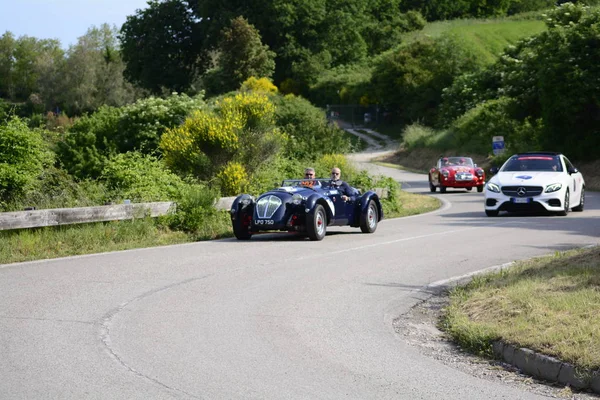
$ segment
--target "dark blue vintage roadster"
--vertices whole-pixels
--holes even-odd
[[[342,195],[336,187],[327,179],[303,179],[301,180],[284,180],[281,186],[265,193],[256,198],[247,194],[242,194],[235,199],[230,210],[234,234],[238,240],[249,240],[253,234],[265,231],[282,231],[295,232],[306,235],[312,240],[321,240],[325,237],[327,226],[344,226],[359,227],[363,233],[373,233],[376,229],[379,221],[383,220],[383,212],[379,197],[374,191],[368,191],[363,194],[358,191],[346,201],[342,200]]]

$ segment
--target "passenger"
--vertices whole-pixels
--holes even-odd
[[[338,167],[333,167],[331,173],[331,185],[335,187],[341,194],[341,198],[345,201],[354,200],[357,193],[355,189],[350,186],[347,182],[341,180],[341,171]]]

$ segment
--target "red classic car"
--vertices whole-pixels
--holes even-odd
[[[438,161],[436,166],[432,167],[429,172],[429,184],[431,192],[435,192],[438,186],[441,193],[445,193],[447,188],[464,188],[471,191],[473,187],[476,187],[478,192],[482,192],[485,184],[485,173],[483,169],[474,164],[471,158],[467,157],[441,157]]]

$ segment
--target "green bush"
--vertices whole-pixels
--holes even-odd
[[[38,209],[82,207],[103,205],[108,197],[107,190],[102,181],[90,180],[77,181],[64,170],[53,166],[47,166],[31,186],[16,203],[9,205],[10,209],[20,210],[27,206],[32,206]]]
[[[152,97],[141,100],[133,104],[118,108],[104,106],[94,113],[83,117],[76,121],[69,129],[63,141],[59,143],[57,153],[62,164],[67,171],[81,179],[98,177],[102,171],[108,159],[119,153],[125,153],[129,151],[140,151],[146,154],[155,154],[159,151],[158,146],[160,138],[167,129],[175,127],[182,123],[190,112],[205,106],[202,96],[190,97],[186,95],[173,94],[165,99]]]
[[[28,189],[40,175],[46,166],[50,165],[53,160],[53,155],[46,145],[39,129],[30,129],[24,121],[17,117],[13,117],[5,124],[0,124],[0,207],[5,208],[8,201],[13,201],[24,195]]]
[[[186,185],[182,191],[177,203],[176,213],[167,217],[168,224],[173,229],[194,233],[199,231],[207,222],[214,218],[218,212],[214,207],[215,202],[219,195],[218,191],[199,185]]]
[[[142,154],[138,152],[130,152],[119,154],[108,161],[100,178],[106,183],[112,200],[129,199],[133,202],[170,201],[179,198],[185,184],[179,177],[168,170],[162,161],[152,156]]]
[[[316,160],[320,155],[331,153],[345,153],[350,151],[351,144],[340,129],[335,126],[328,125],[324,111],[315,107],[303,98],[292,95],[274,97],[273,101],[276,106],[276,124],[289,138],[285,150],[285,155],[290,158],[306,160]]]
[[[451,127],[457,147],[469,152],[474,152],[480,154],[485,154],[489,153],[491,149],[493,136],[503,136],[505,141],[510,143],[513,134],[519,130],[521,122],[510,117],[511,113],[510,109],[516,105],[513,99],[503,97],[496,100],[491,100],[480,104],[463,115],[462,117],[455,121]]]
[[[446,150],[454,145],[452,134],[449,130],[437,130],[417,123],[415,123],[407,126],[404,130],[402,135],[403,139],[402,145],[405,149],[409,150],[417,148],[423,148],[428,147],[442,150]]]
[[[401,118],[405,123],[419,122],[430,125],[436,122],[443,89],[451,85],[455,78],[466,72],[473,71],[481,67],[479,59],[452,34],[437,38],[424,37],[380,55],[374,62],[374,66],[371,83],[377,102],[392,110],[398,111]]]

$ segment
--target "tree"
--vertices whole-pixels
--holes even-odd
[[[107,23],[98,28],[92,26],[84,36],[80,37],[76,45],[69,48],[64,77],[62,104],[72,114],[78,114],[88,111],[93,111],[102,105],[121,106],[133,101],[133,89],[123,78],[124,64],[120,56],[117,41],[117,31],[115,27],[110,27]]]
[[[242,17],[237,17],[231,21],[231,25],[222,31],[219,46],[218,66],[216,71],[209,75],[208,79],[214,79],[209,85],[213,93],[218,94],[238,89],[243,81],[251,77],[271,77],[275,67],[275,53],[269,50],[268,46],[262,44],[260,33]]]
[[[14,94],[13,71],[15,62],[14,57],[16,46],[16,40],[11,32],[6,31],[0,38],[0,97],[5,98],[13,98]]]
[[[187,2],[182,0],[150,0],[147,9],[137,11],[135,15],[128,17],[121,29],[119,37],[122,44],[122,53],[123,59],[127,65],[124,72],[126,78],[131,82],[151,91],[156,94],[166,91],[185,92],[195,79],[205,71],[208,58],[208,53],[198,29],[198,23]]]

